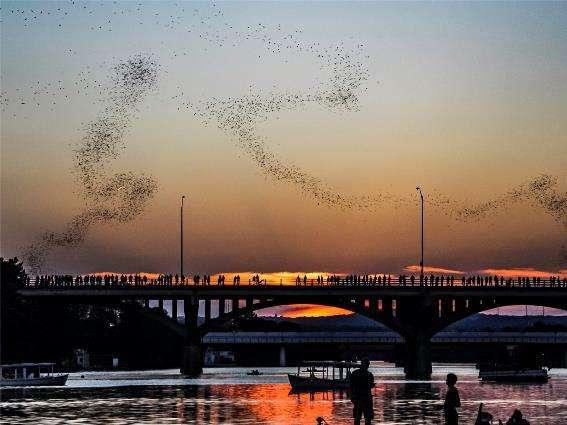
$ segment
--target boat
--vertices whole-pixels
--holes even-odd
[[[18,364],[12,364],[0,365],[0,387],[13,387],[36,386],[64,386],[68,378],[68,374],[54,374],[53,370],[56,363],[22,363]]]
[[[360,363],[341,361],[307,361],[300,364],[297,370],[297,374],[288,374],[288,378],[293,391],[307,391],[337,389],[348,389],[351,369],[360,367]]]
[[[247,372],[247,375],[252,376],[258,376],[263,375],[263,373],[256,369],[253,370],[249,372]]]
[[[528,367],[526,368],[516,367],[509,365],[481,365],[479,368],[479,377],[482,381],[499,382],[532,382],[545,383],[549,381],[548,369],[543,367]]]

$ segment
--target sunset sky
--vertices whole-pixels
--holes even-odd
[[[58,273],[123,272],[176,273],[179,269],[179,208],[181,195],[185,193],[185,269],[190,273],[321,271],[332,273],[398,273],[419,263],[419,205],[415,187],[420,184],[426,197],[425,262],[429,266],[458,273],[481,272],[518,275],[525,267],[536,274],[567,273],[567,221],[529,201],[504,202],[479,220],[460,221],[443,206],[429,201],[438,195],[465,206],[492,200],[544,174],[557,178],[556,192],[565,195],[567,178],[567,3],[450,3],[439,2],[361,3],[235,2],[227,3],[121,2],[1,2],[1,32],[2,124],[1,256],[19,256],[46,231],[59,232],[85,207],[74,169],[73,150],[105,106],[104,87],[110,86],[110,69],[120,61],[138,54],[149,55],[159,64],[157,86],[140,104],[124,136],[124,150],[109,166],[111,171],[143,173],[156,179],[159,189],[141,214],[127,223],[94,224],[81,244],[50,250],[45,270]],[[323,204],[293,184],[264,173],[233,138],[213,122],[205,123],[187,107],[216,99],[236,98],[258,93],[305,93],[330,79],[316,54],[292,49],[273,54],[266,41],[280,41],[290,33],[305,45],[328,49],[340,44],[369,70],[360,90],[356,110],[337,111],[313,102],[271,113],[254,128],[271,152],[344,195],[361,196],[388,193],[405,201],[385,200],[374,208],[336,208]]]

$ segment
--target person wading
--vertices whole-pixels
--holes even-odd
[[[459,393],[455,385],[457,381],[457,376],[452,373],[448,373],[446,379],[447,388],[448,387],[443,408],[444,409],[445,425],[458,425],[458,416],[457,407],[461,406]]]
[[[362,416],[364,415],[366,425],[370,425],[374,417],[372,388],[375,386],[374,377],[372,373],[368,371],[370,361],[365,357],[361,362],[360,368],[353,371],[350,376],[349,381],[350,398],[353,404],[353,409],[354,425],[360,425]]]

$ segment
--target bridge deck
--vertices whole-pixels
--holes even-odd
[[[412,286],[393,285],[387,286],[308,286],[264,285],[221,286],[217,285],[203,286],[183,285],[173,286],[114,286],[28,287],[18,290],[19,294],[26,297],[57,298],[113,298],[136,299],[153,299],[160,298],[169,299],[196,296],[200,298],[217,298],[221,297],[230,298],[257,297],[288,297],[341,296],[345,297],[354,296],[366,296],[370,297],[383,296],[403,297],[429,294],[437,296],[481,297],[496,297],[509,296],[527,298],[534,296],[556,297],[567,297],[567,288],[561,287],[512,287],[458,286],[428,287],[416,285]]]

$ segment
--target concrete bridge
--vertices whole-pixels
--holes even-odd
[[[450,324],[469,316],[486,310],[509,305],[533,305],[557,308],[567,310],[567,287],[543,284],[536,287],[480,286],[439,286],[403,285],[398,284],[382,286],[297,286],[275,285],[211,286],[179,285],[155,286],[118,285],[114,286],[71,286],[35,287],[31,285],[18,292],[25,297],[66,303],[120,305],[127,301],[138,301],[149,306],[149,300],[157,300],[159,307],[163,309],[164,300],[172,300],[172,317],[176,317],[180,299],[185,317],[185,344],[182,372],[189,376],[198,376],[202,371],[202,338],[216,324],[223,323],[246,313],[270,307],[294,304],[313,304],[343,308],[384,324],[403,338],[405,349],[404,365],[406,376],[411,379],[428,379],[431,374],[431,338]],[[205,321],[199,325],[198,316],[200,302],[204,303]],[[214,302],[216,308],[214,315],[211,307]]]
[[[245,344],[294,344],[317,343],[357,343],[380,344],[395,344],[404,342],[403,337],[394,332],[386,331],[303,331],[267,332],[239,331],[237,332],[210,332],[203,337],[203,343],[209,345],[215,344],[222,345]],[[520,332],[512,331],[508,332],[498,331],[441,331],[430,339],[433,344],[445,343],[495,343],[518,344],[538,344],[567,345],[567,332]]]

